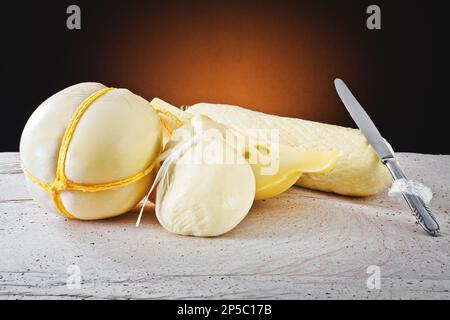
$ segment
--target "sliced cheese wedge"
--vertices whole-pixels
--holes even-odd
[[[313,173],[317,174],[331,171],[335,165],[339,155],[337,152],[328,152],[304,151],[288,146],[282,145],[278,145],[268,151],[271,153],[278,153],[278,168],[274,173],[270,174],[264,173],[264,169],[268,165],[263,165],[261,161],[251,165],[255,176],[256,184],[256,190],[255,199],[258,200],[268,199],[276,196],[293,186],[303,173]],[[263,163],[268,163],[264,161]]]

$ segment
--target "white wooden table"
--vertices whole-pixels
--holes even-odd
[[[400,162],[409,176],[430,186],[436,194],[430,206],[441,223],[442,236],[438,238],[429,237],[416,225],[404,202],[389,198],[386,193],[365,199],[344,197],[295,188],[274,199],[256,203],[245,220],[233,231],[219,238],[197,238],[177,236],[168,233],[159,225],[154,215],[153,208],[149,207],[139,228],[134,226],[138,210],[117,218],[94,222],[70,221],[41,209],[30,198],[25,187],[17,153],[1,153],[0,158],[0,299],[69,298],[92,299],[115,298],[202,298],[225,299],[232,298],[255,299],[332,299],[360,298],[379,299],[401,298],[450,299],[450,156],[399,154]],[[366,281],[369,276],[366,272],[370,265],[380,266],[381,289],[368,290]],[[75,264],[81,271],[80,289],[67,287],[67,268]]]

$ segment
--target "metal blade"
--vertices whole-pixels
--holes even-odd
[[[338,94],[343,103],[353,119],[368,141],[375,151],[382,160],[393,158],[395,157],[385,141],[372,121],[360,104],[353,95],[349,89],[341,79],[335,79],[334,83]]]

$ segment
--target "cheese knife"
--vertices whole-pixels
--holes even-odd
[[[407,179],[402,169],[396,159],[392,151],[389,147],[368,115],[346,85],[341,79],[335,79],[334,83],[338,94],[343,103],[353,119],[381,160],[384,165],[386,165],[394,180]],[[413,194],[405,193],[401,193],[421,227],[429,234],[433,236],[438,236],[440,228],[438,223],[433,215],[421,198]]]

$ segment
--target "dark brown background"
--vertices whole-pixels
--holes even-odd
[[[440,69],[438,43],[445,39],[439,15],[443,10],[439,1],[416,2],[406,1],[375,2],[361,1],[209,1],[44,1],[40,3],[3,4],[1,23],[2,41],[1,56],[2,106],[0,151],[17,151],[21,131],[31,112],[47,97],[69,85],[84,81],[97,81],[114,87],[126,87],[149,100],[156,96],[176,105],[187,105],[199,102],[210,102],[236,104],[265,112],[348,126],[355,126],[334,91],[333,79],[340,76],[348,83],[384,135],[398,151],[411,151],[427,153],[450,153],[450,146],[445,137],[448,132],[441,87],[445,84],[439,80]],[[72,3],[80,5],[82,12],[82,31],[69,31],[66,27],[66,7]],[[366,28],[366,7],[373,3],[380,5],[382,12],[382,30],[371,31]]]

